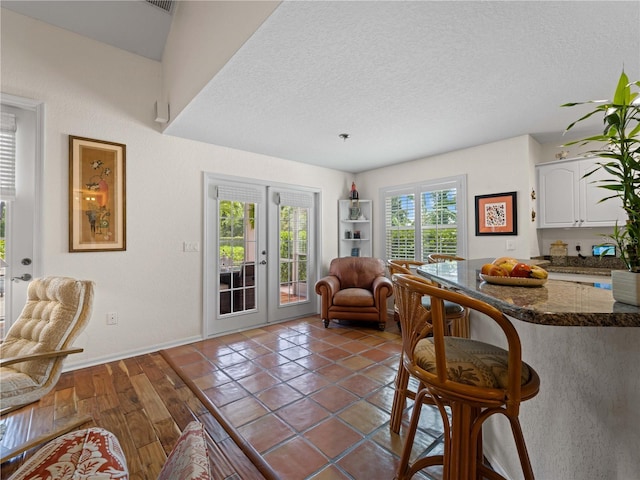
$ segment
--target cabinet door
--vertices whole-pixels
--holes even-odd
[[[578,200],[579,192],[578,188],[579,174],[576,162],[566,162],[568,163],[542,165],[538,167],[539,213],[540,222],[538,228],[553,228],[572,227],[578,225],[578,219],[579,204]]]
[[[613,198],[600,203],[601,199],[610,195],[609,191],[598,186],[602,184],[598,181],[611,177],[603,168],[586,178],[581,178],[587,173],[591,171],[596,167],[597,159],[586,159],[579,162],[581,199],[580,210],[581,214],[580,219],[580,225],[585,227],[614,226],[616,221],[620,224],[626,221],[626,214],[622,208],[622,201],[618,198]]]

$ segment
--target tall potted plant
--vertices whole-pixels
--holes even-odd
[[[614,298],[619,301],[640,306],[640,113],[640,81],[630,83],[624,70],[621,74],[612,100],[569,103],[561,106],[566,107],[587,104],[597,104],[596,108],[568,126],[566,132],[578,123],[598,114],[602,115],[604,126],[603,133],[571,142],[565,145],[597,145],[585,154],[601,158],[596,168],[584,176],[588,176],[601,168],[610,174],[610,179],[600,181],[600,186],[610,192],[601,201],[617,197],[622,200],[622,206],[628,216],[625,224],[615,226],[613,234],[608,237],[615,242],[628,271],[612,271],[612,287]]]

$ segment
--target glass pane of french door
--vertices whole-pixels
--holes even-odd
[[[257,253],[256,230],[256,203],[231,200],[220,200],[218,214],[219,222],[218,254],[219,276],[219,315],[256,309],[256,282],[255,273]]]
[[[308,263],[309,241],[309,208],[280,205],[279,258],[279,305],[285,305],[308,301]]]

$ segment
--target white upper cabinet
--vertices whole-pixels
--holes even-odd
[[[593,227],[614,226],[617,220],[619,224],[626,221],[626,215],[621,206],[621,200],[616,198],[600,202],[601,199],[609,195],[608,191],[600,187],[598,180],[604,179],[610,176],[602,169],[584,179],[585,174],[593,170],[598,162],[597,158],[587,158],[548,163],[537,166],[538,179],[539,217],[539,228]]]

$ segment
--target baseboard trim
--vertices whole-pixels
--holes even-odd
[[[92,358],[85,361],[77,362],[66,361],[62,372],[67,372],[121,360],[128,358],[155,352],[162,350],[196,342],[204,340],[201,335],[198,335],[173,341],[137,349],[119,352],[113,355],[108,355]],[[70,359],[73,357],[66,357]]]

